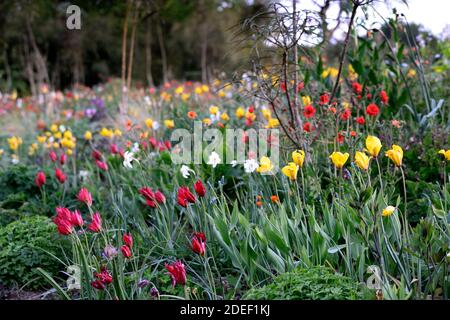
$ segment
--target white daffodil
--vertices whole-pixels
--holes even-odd
[[[214,150],[209,156],[207,164],[212,166],[214,169],[220,162],[221,164],[221,160],[219,154],[217,154]]]
[[[137,162],[140,162],[134,157],[134,153],[129,151],[126,151],[124,154],[124,158],[123,163],[124,167],[129,168],[127,169],[132,169],[133,167],[131,163],[133,160]]]
[[[238,163],[237,160],[232,160],[230,164],[233,166],[231,167],[235,167]]]
[[[188,178],[190,176],[190,172],[191,172],[195,174],[195,171],[191,169],[187,166],[186,165],[182,165],[182,168],[181,166],[180,171],[184,179]]]
[[[248,159],[244,161],[244,169],[246,173],[251,173],[255,171],[259,166],[258,162],[254,159]]]

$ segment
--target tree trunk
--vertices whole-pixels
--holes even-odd
[[[131,41],[130,45],[129,60],[128,68],[127,83],[127,90],[131,87],[132,71],[134,54],[134,50],[136,39],[136,31],[139,13],[140,2],[139,0],[136,4],[132,24]]]
[[[151,23],[151,18],[149,18],[147,22],[147,25],[145,39],[145,50],[146,72],[146,77],[148,86],[152,87],[154,86],[154,82],[152,72],[152,53],[151,46],[152,42]]]
[[[131,10],[132,0],[128,0],[124,23],[123,27],[122,40],[122,60],[121,81],[122,103],[120,107],[120,112],[121,114],[125,113],[126,109],[126,92],[123,92],[127,89],[125,88],[126,82],[126,62],[127,44],[128,22],[130,10]]]
[[[161,21],[159,20],[157,24],[157,33],[160,49],[161,54],[162,66],[163,79],[164,83],[168,82],[168,70],[167,59],[167,55],[164,42],[163,33],[162,35]]]

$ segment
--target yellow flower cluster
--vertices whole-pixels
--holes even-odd
[[[13,151],[17,151],[19,147],[23,142],[21,137],[14,136],[12,137],[7,139],[7,141],[11,150]]]

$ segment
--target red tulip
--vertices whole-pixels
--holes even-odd
[[[39,171],[36,176],[35,181],[36,186],[39,188],[41,188],[46,182],[46,177],[44,172],[43,171]]]
[[[302,89],[303,91],[304,86],[304,82],[300,82],[297,86],[296,89],[296,93],[299,93]]]
[[[125,233],[123,236],[123,241],[128,247],[132,248],[133,246],[133,238],[131,233]]]
[[[92,220],[89,226],[88,225],[88,229],[94,232],[99,232],[102,230],[101,223],[101,218],[99,213],[97,212],[92,215]]]
[[[98,168],[104,171],[108,171],[108,166],[105,162],[98,160],[96,160],[96,164]]]
[[[380,97],[383,104],[386,105],[388,104],[388,101],[389,99],[387,94],[386,91],[382,90],[380,93]]]
[[[195,233],[191,241],[191,249],[196,253],[202,256],[203,256],[206,250],[206,238],[204,234],[205,233]]]
[[[341,114],[340,119],[341,117],[341,120],[345,121],[349,119],[351,114],[351,111],[349,109],[345,109]]]
[[[67,157],[63,152],[60,157],[60,164],[63,165],[64,165],[67,159]]]
[[[371,116],[375,116],[378,115],[380,110],[379,109],[377,105],[373,103],[372,103],[368,105],[366,109],[366,113]]]
[[[89,191],[85,188],[81,188],[77,196],[77,199],[81,202],[86,204],[89,206],[93,205],[92,204],[92,197]]]
[[[53,151],[52,150],[49,154],[49,156],[52,162],[58,161],[57,160],[57,156],[55,152]]]
[[[126,245],[123,245],[121,248],[122,255],[126,258],[130,258],[132,255],[131,249]]]
[[[99,290],[104,290],[106,287],[104,283],[99,280],[95,280],[91,282],[91,286],[96,289]]]
[[[323,104],[328,104],[329,102],[330,97],[329,96],[326,92],[325,94],[321,95],[319,99],[320,100],[320,104],[325,105]]]
[[[315,115],[316,111],[316,109],[311,105],[306,105],[303,114],[305,117],[306,118],[311,118]]]
[[[188,202],[193,203],[197,202],[195,197],[191,192],[187,186],[183,186],[178,189],[177,200],[180,205],[184,207],[186,207]]]
[[[94,159],[97,160],[101,161],[102,157],[102,153],[101,155],[100,151],[94,149],[91,154]]]
[[[363,87],[362,86],[360,83],[356,82],[355,81],[352,85],[353,91],[356,93],[354,94],[360,95],[362,92]]]
[[[163,193],[159,190],[154,194],[154,196],[155,200],[160,204],[162,204],[166,202],[166,199]]]
[[[66,177],[64,173],[58,168],[56,168],[55,171],[55,175],[58,181],[62,184],[66,181]]]
[[[186,282],[186,273],[184,264],[179,260],[171,264],[166,264],[165,267],[170,274],[170,275],[172,279],[172,284],[174,288],[176,284],[181,284],[179,285],[185,286]]]
[[[358,117],[356,118],[356,122],[361,125],[364,125],[365,124],[365,120],[364,117],[360,116],[362,117]]]
[[[111,143],[110,150],[112,154],[117,154],[119,153],[119,149],[116,144],[112,144]]]
[[[71,217],[70,221],[72,225],[72,226],[76,227],[80,227],[84,225],[84,222],[81,214],[78,210],[74,210],[76,211],[71,212]]]
[[[200,197],[204,197],[206,193],[206,190],[201,180],[198,180],[194,185],[194,189],[198,196]]]
[[[139,193],[145,197],[146,199],[150,199],[153,200],[155,196],[155,195],[152,189],[148,187],[141,187],[143,188],[139,189]]]
[[[56,210],[57,215],[56,216],[53,220],[53,221],[57,227],[58,233],[62,234],[63,235],[68,235],[72,233],[73,231],[73,227],[71,221],[72,215],[69,209],[61,207],[57,207]]]

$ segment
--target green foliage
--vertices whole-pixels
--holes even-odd
[[[56,275],[61,269],[62,263],[53,257],[52,254],[60,259],[64,258],[62,252],[63,248],[67,253],[68,248],[67,243],[60,240],[57,234],[56,228],[48,217],[41,216],[25,217],[0,229],[0,282],[5,285],[10,286],[15,285],[22,286],[27,285],[28,288],[37,289],[45,286],[46,282],[35,273],[36,268],[40,267],[52,275]]]
[[[357,284],[349,278],[335,273],[324,267],[315,267],[306,269],[299,268],[287,273],[276,276],[273,283],[264,286],[260,288],[254,288],[250,290],[245,294],[244,299],[266,300],[354,300],[362,297]]]

